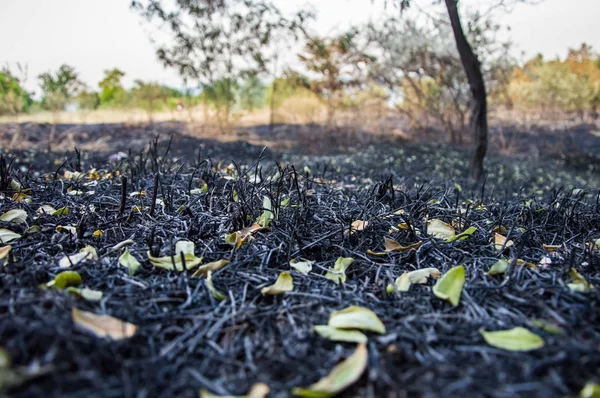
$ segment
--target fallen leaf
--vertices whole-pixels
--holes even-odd
[[[388,293],[400,292],[404,292],[409,290],[412,284],[422,284],[427,283],[428,277],[439,278],[440,276],[440,271],[436,268],[425,268],[409,272],[405,272],[399,277],[395,281],[393,285],[391,284],[387,286],[386,291]]]
[[[250,226],[226,235],[224,239],[226,243],[234,246],[238,248],[253,234],[263,229],[262,225],[255,223]]]
[[[20,209],[14,209],[8,211],[1,215],[0,216],[0,221],[7,223],[19,224],[26,223],[27,218],[27,214],[24,210]]]
[[[433,292],[435,296],[443,300],[449,301],[453,306],[457,306],[459,304],[460,298],[465,281],[465,267],[461,265],[452,268],[443,275],[433,287]]]
[[[307,276],[309,272],[312,271],[312,265],[314,261],[307,260],[299,261],[292,259],[289,263],[291,267],[295,269],[299,272]]]
[[[12,248],[12,246],[10,245],[5,245],[7,246],[0,247],[0,260],[3,261],[6,259],[8,259],[9,254]]]
[[[346,279],[346,275],[345,272],[351,264],[355,261],[354,258],[349,258],[339,257],[336,261],[333,267],[329,267],[329,272],[325,276],[326,278],[331,280],[335,282],[336,284],[345,283]]]
[[[83,298],[88,301],[96,302],[101,300],[103,296],[103,292],[94,290],[87,288],[81,288],[81,289],[74,287],[68,287],[65,291],[70,294]]]
[[[46,287],[54,287],[58,289],[64,289],[68,287],[73,287],[78,286],[82,283],[82,279],[79,273],[75,271],[63,271],[58,274],[51,282],[47,283]]]
[[[552,253],[561,248],[561,245],[550,245],[542,244],[542,248],[547,251],[551,253]]]
[[[263,228],[267,227],[273,219],[274,217],[272,210],[272,206],[270,198],[268,196],[264,196],[263,199],[263,213],[262,213],[257,220],[257,224],[261,226]]]
[[[330,316],[328,326],[340,329],[358,329],[372,331],[377,333],[384,334],[386,331],[385,327],[381,321],[374,312],[367,308],[356,306],[352,306],[342,310],[334,312]]]
[[[21,235],[10,230],[2,228],[1,230],[0,228],[0,244],[5,244],[10,242],[21,238]]]
[[[559,327],[552,323],[542,319],[535,319],[530,321],[530,324],[535,327],[545,331],[546,332],[553,334],[563,334],[563,330]]]
[[[98,337],[107,337],[113,340],[118,340],[128,338],[134,335],[137,330],[137,326],[133,324],[123,321],[108,315],[98,315],[91,312],[84,311],[73,307],[72,312],[72,318],[75,324]]]
[[[368,221],[360,220],[356,220],[352,222],[351,226],[351,230],[352,232],[357,231],[363,231],[367,227],[369,223]]]
[[[206,284],[209,290],[213,297],[217,300],[222,301],[227,299],[227,296],[217,290],[214,286],[212,279],[212,272],[208,270],[206,280]]]
[[[281,272],[278,277],[276,281],[273,285],[265,287],[261,290],[261,295],[279,295],[289,291],[292,291],[294,287],[293,284],[293,278],[289,273],[285,272]]]
[[[516,327],[512,329],[490,332],[480,331],[485,341],[490,345],[494,347],[510,351],[529,351],[544,347],[544,340],[539,336],[522,327]]]
[[[574,268],[570,268],[569,275],[572,280],[571,283],[566,284],[572,292],[586,293],[594,289],[594,286],[590,283],[578,272]]]
[[[186,240],[181,240],[175,243],[175,252],[173,256],[155,257],[151,255],[150,251],[147,253],[150,263],[155,267],[173,271],[184,271],[184,266],[183,262],[185,260],[185,269],[189,270],[197,266],[202,262],[202,258],[195,257],[195,245],[193,242]],[[183,255],[183,260],[182,259],[182,253]]]
[[[600,384],[594,383],[592,382],[588,382],[582,389],[579,393],[577,397],[578,398],[600,398]]]
[[[205,389],[200,390],[200,398],[266,398],[270,391],[270,389],[267,384],[261,383],[257,383],[252,386],[249,392],[245,395],[241,396],[224,396],[211,393]]]
[[[102,237],[104,232],[102,230],[98,229],[99,230],[95,230],[92,235],[93,237],[98,239]]]
[[[361,343],[367,341],[367,336],[357,330],[350,330],[340,329],[326,325],[317,325],[312,328],[322,337],[332,341],[352,342]]]
[[[67,207],[64,207],[60,208],[51,213],[51,215],[55,216],[59,216],[66,215],[69,213],[69,208]]]
[[[512,240],[508,240],[505,236],[495,232],[494,237],[494,241],[495,249],[499,251],[500,250],[513,246],[514,242]]]
[[[72,265],[76,265],[80,263],[85,260],[96,259],[98,258],[95,248],[91,246],[87,245],[82,249],[78,253],[67,256],[62,257],[59,261],[59,268],[68,268],[72,266]]]
[[[507,270],[509,266],[509,262],[505,259],[500,259],[495,263],[494,263],[488,271],[487,274],[491,276],[494,275],[504,274]]]
[[[368,360],[368,352],[365,343],[360,343],[355,351],[352,355],[332,369],[332,370],[327,376],[316,383],[304,388],[298,387],[293,388],[292,394],[297,396],[309,398],[328,398],[334,396],[348,387],[358,380],[364,372],[367,366]]]
[[[217,261],[207,263],[207,264],[200,266],[192,275],[192,277],[195,277],[206,276],[209,271],[215,271],[220,269],[231,263],[229,260],[226,260],[222,259]]]
[[[130,253],[128,249],[125,250],[118,259],[118,263],[122,266],[128,269],[129,276],[133,276],[137,270],[142,264]]]
[[[427,227],[427,234],[435,238],[442,239],[446,240],[456,235],[454,228],[450,225],[438,219],[433,219],[428,222]]]
[[[76,233],[76,227],[74,226],[67,226],[57,225],[55,229],[55,231],[60,233],[65,232],[67,232],[73,235],[77,234]]]
[[[459,234],[446,239],[447,244],[456,240],[462,241],[466,239],[478,230],[477,229],[476,227],[471,226],[461,233]]]

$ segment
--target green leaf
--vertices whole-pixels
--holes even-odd
[[[297,261],[293,259],[289,263],[291,267],[295,269],[299,272],[307,276],[309,272],[312,271],[312,264],[315,262],[310,260],[298,261]]]
[[[217,290],[214,286],[212,279],[212,272],[208,270],[206,280],[206,284],[209,290],[213,297],[217,300],[222,301],[227,299],[227,296]]]
[[[10,230],[2,228],[1,230],[0,228],[0,244],[5,244],[17,239],[21,238],[21,235],[14,232]]]
[[[103,296],[103,292],[94,290],[87,288],[81,288],[81,289],[73,287],[68,287],[65,291],[70,294],[83,298],[88,301],[96,302],[101,300]]]
[[[336,261],[333,267],[329,267],[329,271],[325,276],[326,278],[331,280],[335,282],[336,284],[345,283],[346,279],[346,275],[345,273],[349,266],[355,261],[354,258],[349,258],[339,257]]]
[[[491,276],[495,275],[504,274],[507,270],[509,266],[509,262],[505,259],[500,259],[495,263],[494,263],[488,271],[487,274]]]
[[[82,283],[82,279],[79,273],[75,271],[63,271],[56,276],[55,279],[47,284],[48,287],[54,286],[58,289],[64,289],[70,287],[78,286]]]
[[[294,287],[293,284],[293,279],[291,275],[287,272],[283,272],[279,274],[279,275],[276,281],[273,285],[261,289],[261,295],[279,295],[289,291],[292,291]]]
[[[58,209],[53,212],[52,213],[53,216],[59,216],[66,215],[69,213],[69,209],[68,207],[65,207]]]
[[[130,253],[128,249],[125,250],[118,259],[118,263],[122,266],[128,269],[129,276],[133,276],[137,270],[142,264]]]
[[[175,243],[175,252],[173,256],[157,257],[152,256],[149,250],[147,254],[150,262],[154,267],[162,268],[167,270],[178,271],[180,272],[184,270],[184,266],[182,260],[182,253],[185,261],[185,268],[188,270],[192,269],[197,266],[202,262],[202,258],[195,257],[195,246],[193,242],[186,240],[181,240]]]
[[[231,263],[229,260],[226,260],[222,259],[220,260],[208,263],[199,267],[192,275],[192,277],[196,277],[205,276],[207,275],[209,271],[215,271],[220,269]]]
[[[459,234],[446,239],[446,242],[450,243],[456,240],[462,241],[466,239],[479,229],[475,227],[471,226],[461,233]]]
[[[489,345],[502,349],[510,351],[529,351],[544,347],[544,340],[539,336],[522,327],[516,327],[512,329],[491,332],[481,331],[481,333],[484,339]]]
[[[582,389],[579,393],[577,397],[578,398],[600,398],[600,385],[596,383],[588,382]]]
[[[433,291],[434,295],[440,299],[449,301],[453,306],[457,306],[459,303],[462,290],[465,280],[465,267],[461,265],[452,268],[442,276],[434,286]]]
[[[454,228],[450,225],[438,219],[433,219],[428,222],[427,227],[427,234],[435,238],[447,240],[455,236],[456,234]]]
[[[19,224],[26,223],[27,218],[27,214],[24,210],[20,209],[14,209],[8,211],[1,215],[0,216],[0,221],[2,221],[8,223]]]
[[[272,206],[270,198],[264,195],[263,200],[263,208],[264,210],[260,217],[257,220],[257,224],[264,228],[268,226],[272,220],[273,220],[274,216],[272,212]]]
[[[292,394],[297,396],[309,398],[328,398],[334,396],[356,382],[364,372],[367,366],[368,360],[368,353],[365,343],[360,343],[353,354],[335,367],[327,376],[311,386],[303,388],[299,387],[293,387]]]
[[[553,334],[563,334],[563,330],[554,324],[545,320],[541,319],[535,319],[530,321],[531,325],[544,331]]]
[[[340,329],[358,329],[371,331],[382,334],[385,334],[386,330],[384,325],[374,312],[367,308],[356,306],[352,306],[342,310],[334,312],[330,315],[328,326]]]
[[[288,206],[290,202],[290,198],[288,198],[284,199],[281,203],[281,207],[282,209],[287,207]]]
[[[312,328],[322,337],[332,341],[351,342],[359,343],[367,341],[367,337],[359,331],[355,330],[347,330],[335,328],[328,325],[317,325]]]
[[[589,292],[594,289],[594,286],[590,283],[579,273],[572,267],[569,272],[569,276],[572,278],[572,282],[567,285],[572,292],[576,292],[585,293]]]
[[[401,276],[396,279],[394,284],[387,285],[386,292],[388,293],[401,292],[405,292],[409,290],[412,284],[424,284],[428,282],[428,277],[439,278],[441,272],[436,268],[426,268],[408,272],[404,272]]]

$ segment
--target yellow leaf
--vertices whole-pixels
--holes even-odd
[[[292,291],[294,287],[293,284],[293,279],[291,275],[287,272],[283,272],[279,274],[279,275],[276,281],[273,285],[261,289],[261,295],[279,295],[289,291]]]
[[[8,223],[19,224],[26,223],[27,218],[27,214],[24,210],[20,209],[14,209],[8,211],[1,215],[0,216],[0,221],[2,221]]]
[[[151,255],[149,250],[147,254],[151,265],[168,270],[183,271],[184,269],[182,258],[182,253],[185,263],[185,268],[189,270],[199,265],[202,261],[202,258],[195,257],[195,246],[193,242],[185,240],[181,240],[175,243],[175,252],[173,256],[155,257]]]
[[[77,234],[76,233],[76,227],[74,226],[65,226],[59,225],[55,227],[55,231],[61,233],[66,232],[64,233],[69,233],[73,235]]]
[[[85,260],[94,259],[98,258],[95,248],[91,246],[87,245],[77,253],[72,255],[62,257],[59,261],[59,268],[68,268],[72,266],[72,265],[76,265],[80,263]]]
[[[556,251],[557,250],[561,248],[561,245],[549,245],[543,244],[542,246],[544,250],[545,250],[551,253]]]
[[[594,289],[594,285],[590,283],[578,272],[574,268],[570,268],[569,275],[572,279],[572,282],[567,285],[572,292],[577,292],[586,293]]]
[[[302,397],[311,398],[327,398],[332,397],[345,389],[357,381],[365,371],[368,361],[368,352],[365,343],[360,343],[353,354],[335,367],[327,376],[316,383],[310,386],[303,388],[297,387],[292,390],[292,394]]]
[[[226,260],[222,259],[220,260],[208,263],[199,267],[192,275],[192,277],[195,277],[206,276],[209,271],[215,271],[220,269],[231,263],[229,260]]]
[[[291,267],[295,269],[299,272],[305,275],[309,275],[308,274],[312,269],[312,264],[315,262],[310,260],[298,261],[297,261],[293,259],[289,263]]]
[[[499,233],[495,233],[494,235],[494,239],[495,249],[498,250],[502,250],[503,247],[506,248],[513,246],[514,242],[511,240],[507,240],[507,238]]]
[[[481,333],[484,339],[489,345],[509,351],[529,351],[544,347],[544,342],[542,338],[526,329],[521,327],[516,327],[512,329],[491,332],[481,331]]]
[[[312,328],[314,329],[320,336],[329,340],[332,341],[353,342],[358,343],[366,342],[368,337],[359,331],[355,330],[347,330],[335,328],[328,325],[317,325]]]
[[[130,276],[134,275],[137,270],[142,264],[130,253],[128,249],[125,250],[118,259],[118,263],[122,266],[128,269],[128,272]]]
[[[72,318],[75,324],[98,337],[107,337],[113,340],[118,340],[128,338],[134,335],[137,330],[137,326],[132,324],[107,315],[98,315],[91,312],[84,311],[73,307],[72,312]]]
[[[0,260],[3,260],[7,259],[12,248],[12,246],[10,245],[5,245],[7,246],[0,247]]]
[[[206,279],[206,284],[210,292],[214,298],[220,301],[226,300],[228,298],[224,294],[218,291],[214,286],[212,279],[212,272],[208,271]]]
[[[435,238],[442,239],[446,240],[456,235],[454,228],[450,225],[438,219],[433,219],[428,222],[427,227],[427,234]]]
[[[102,237],[103,235],[103,231],[99,229],[93,232],[93,237],[98,239]]]
[[[47,284],[48,287],[54,287],[58,289],[64,289],[70,287],[78,286],[82,283],[82,279],[79,273],[75,271],[63,271],[58,274],[52,281]]]
[[[386,331],[385,327],[381,321],[374,312],[367,308],[356,306],[352,306],[342,310],[334,312],[330,316],[328,326],[340,329],[358,329],[372,331],[377,333],[384,334]]]
[[[205,389],[200,390],[200,398],[266,398],[270,391],[270,389],[267,384],[261,383],[257,383],[252,386],[249,392],[245,395],[236,397],[230,396],[223,396],[211,393]]]
[[[331,280],[335,282],[336,284],[345,283],[346,279],[346,275],[345,272],[348,268],[354,261],[354,258],[349,258],[339,257],[336,261],[333,267],[329,267],[329,272],[325,276],[326,278]]]
[[[396,279],[394,284],[387,287],[386,290],[387,293],[400,292],[404,292],[409,290],[412,284],[422,284],[427,283],[428,277],[439,278],[440,276],[440,271],[436,268],[426,268],[408,272],[404,272],[401,276]]]
[[[433,292],[435,296],[441,299],[449,301],[453,306],[457,306],[459,304],[460,298],[465,281],[465,267],[461,265],[452,268],[442,276],[434,286],[433,288]]]
[[[5,244],[10,242],[21,238],[21,235],[14,232],[10,230],[2,228],[1,230],[0,228],[0,244]]]

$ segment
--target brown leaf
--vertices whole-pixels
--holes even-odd
[[[83,311],[73,307],[72,312],[72,318],[75,324],[92,333],[99,337],[107,337],[113,340],[118,340],[128,338],[134,335],[137,330],[137,326],[132,324],[107,315],[98,315],[91,312]]]

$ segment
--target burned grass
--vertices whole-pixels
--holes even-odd
[[[356,305],[372,310],[386,327],[383,335],[367,332],[368,363],[364,374],[341,395],[380,397],[521,396],[554,397],[575,394],[586,384],[600,379],[600,257],[598,245],[600,218],[597,178],[593,174],[555,169],[556,163],[509,162],[492,158],[486,184],[469,184],[463,177],[465,153],[434,146],[395,147],[374,145],[353,154],[317,157],[271,153],[242,144],[215,144],[194,156],[178,156],[176,141],[168,152],[168,141],[152,143],[144,153],[132,151],[108,162],[108,154],[71,153],[65,159],[23,151],[1,171],[18,184],[4,184],[0,214],[17,208],[26,211],[26,223],[4,223],[0,226],[18,234],[0,271],[0,344],[13,360],[8,369],[33,376],[6,391],[13,396],[109,397],[132,396],[197,396],[201,388],[221,395],[244,394],[257,382],[267,383],[274,397],[289,396],[293,387],[309,386],[356,350],[356,344],[330,341],[313,332],[313,326],[327,324],[331,312]],[[411,285],[407,292],[386,292],[386,288],[405,272],[434,266],[442,275],[457,265],[465,265],[466,276],[457,307],[432,294],[435,278]],[[129,338],[102,338],[73,319],[73,309],[108,315],[138,326]],[[512,329],[524,327],[544,339],[543,347],[528,351],[512,352],[487,344],[480,332]],[[47,284],[64,270],[77,271],[84,287],[103,294],[96,302]],[[473,234],[450,242],[432,236],[427,223],[438,219],[459,233],[474,227]],[[273,284],[283,271],[292,274],[294,290],[278,295],[263,295],[260,290]],[[59,261],[78,252],[88,244],[96,250],[97,258],[90,256],[61,269]],[[355,259],[345,270],[345,283],[329,276],[338,257]],[[187,270],[194,258],[175,251],[177,241],[193,241],[193,254],[203,261]],[[134,273],[118,262],[125,248],[142,264]],[[212,288],[205,275],[193,276],[198,266],[226,259],[211,272]],[[306,276],[290,266],[291,259],[313,261]],[[504,273],[489,276],[488,271],[500,258],[509,261]],[[385,251],[384,237],[410,249]],[[162,264],[169,270],[152,265],[148,257],[172,257]],[[585,280],[587,288],[573,287],[575,269]],[[495,233],[507,237],[500,248],[494,244]],[[40,207],[49,205],[60,213],[37,212]]]

